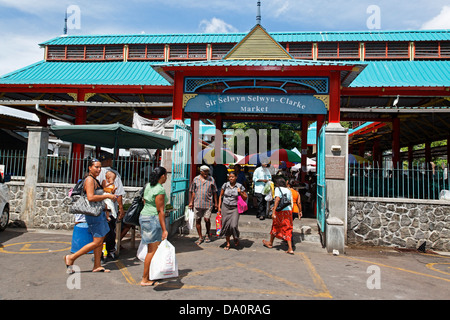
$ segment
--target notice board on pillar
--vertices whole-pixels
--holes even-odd
[[[345,156],[326,156],[325,159],[325,175],[326,179],[330,179],[343,180],[345,179]]]

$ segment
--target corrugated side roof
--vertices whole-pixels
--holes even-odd
[[[133,62],[48,62],[42,61],[5,75],[0,78],[0,84],[36,84],[113,85],[171,85],[153,68],[161,65],[184,66],[191,65],[202,66],[231,66],[235,65],[268,66],[279,66],[294,65],[298,66],[315,65],[345,65],[346,63],[341,61],[337,62],[298,60],[253,61],[231,60],[219,60],[215,61],[167,63]],[[350,64],[368,64],[351,84],[350,87],[402,87],[406,86],[419,87],[435,87],[450,86],[450,61],[377,61],[367,62],[351,61]]]
[[[150,62],[49,62],[41,61],[3,76],[0,79],[0,84],[34,84],[91,85],[170,85],[167,81],[152,68]]]
[[[367,66],[355,80],[351,83],[350,87],[435,87],[446,87],[450,86],[450,61],[371,61]]]
[[[194,43],[237,43],[248,33],[220,33],[212,34],[188,33],[186,34],[153,34],[121,35],[86,35],[60,36],[40,44],[41,46],[50,45],[93,45],[116,44],[161,44]],[[337,31],[295,32],[268,32],[277,42],[313,42],[336,41],[357,41],[361,42],[370,41],[450,41],[450,30],[417,30],[395,31],[374,30],[370,31]]]

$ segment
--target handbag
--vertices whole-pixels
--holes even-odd
[[[282,198],[281,196],[280,201],[277,206],[276,211],[281,211],[288,206],[292,205],[291,204],[291,200],[288,199],[287,194],[284,193],[280,190],[282,189],[278,187],[282,195]]]
[[[247,201],[244,201],[240,195],[238,196],[237,205],[239,214],[241,214],[246,211],[248,210],[248,206],[246,202]]]
[[[134,197],[130,206],[124,216],[123,221],[126,224],[135,225],[133,226],[138,226],[140,225],[139,220],[140,214],[144,206],[144,204],[143,197],[146,186],[144,186],[140,191],[138,195]]]
[[[88,200],[86,195],[82,194],[84,195],[74,197],[75,201],[74,201],[69,209],[69,213],[74,214],[80,214],[92,216],[97,217],[101,214],[104,208],[104,206],[103,201],[96,202],[92,202]]]
[[[71,207],[69,209],[69,213],[74,214],[80,214],[92,216],[97,217],[103,212],[104,208],[104,201],[92,202],[88,200],[84,188],[84,183],[85,179],[79,181],[78,182],[73,189],[71,193],[72,203]],[[94,179],[99,183],[98,180]]]

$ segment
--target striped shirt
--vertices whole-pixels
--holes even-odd
[[[217,193],[217,188],[213,177],[209,176],[205,179],[202,179],[200,175],[194,178],[191,184],[189,191],[195,194],[193,202],[193,206],[196,208],[207,209],[212,207],[214,203],[214,193]]]

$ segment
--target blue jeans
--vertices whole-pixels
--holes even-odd
[[[159,215],[148,216],[144,215],[140,215],[139,219],[140,225],[141,235],[141,239],[142,243],[147,244],[162,241],[162,228],[159,221]]]

